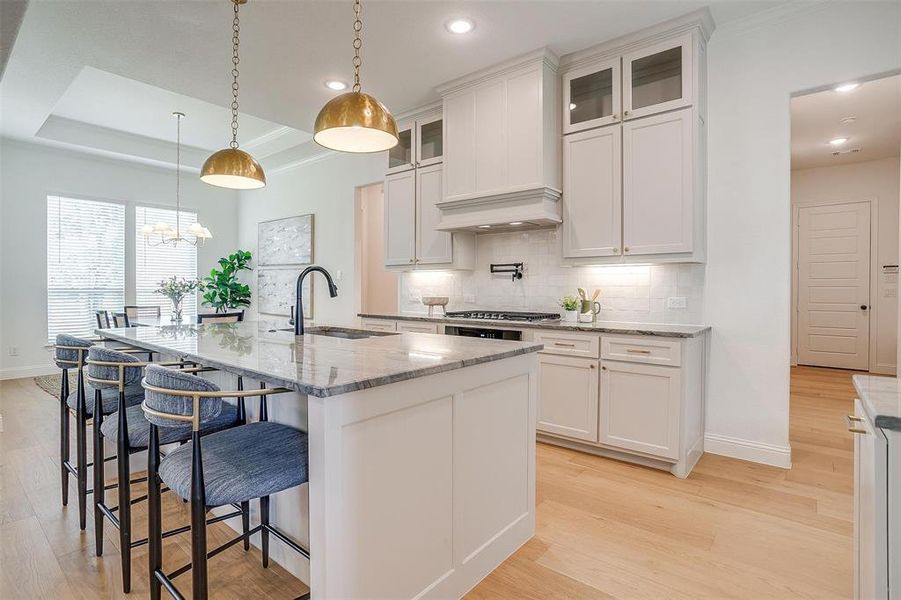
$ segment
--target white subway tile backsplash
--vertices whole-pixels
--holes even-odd
[[[449,310],[471,308],[560,311],[559,302],[564,295],[577,295],[577,287],[584,287],[590,296],[595,289],[600,289],[601,319],[638,322],[697,323],[701,321],[704,266],[692,264],[590,266],[574,267],[561,264],[561,243],[556,230],[477,235],[476,267],[472,272],[428,271],[405,273],[400,278],[399,308],[402,312],[423,313],[427,310],[417,298],[429,295],[449,295]],[[525,263],[523,279],[513,282],[509,275],[491,275],[488,268],[491,262],[521,262]],[[666,309],[666,297],[681,296],[686,298],[686,309]]]

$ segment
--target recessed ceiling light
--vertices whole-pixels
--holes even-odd
[[[464,18],[458,18],[447,22],[445,26],[448,31],[455,34],[465,34],[470,32],[474,29],[475,25],[472,20]]]
[[[838,92],[843,93],[849,92],[859,87],[859,84],[854,82],[850,82],[848,83],[842,84],[835,87],[834,91]]]
[[[569,106],[569,108],[571,111],[575,109],[577,105],[574,103],[570,103]]]
[[[327,80],[324,84],[328,89],[336,91],[341,91],[347,89],[348,85],[344,82],[339,80]]]
[[[477,227],[483,229],[487,229],[491,227],[490,225],[481,225]]]
[[[524,223],[519,221],[518,221],[516,222],[510,222],[509,225],[514,226],[522,225]]]
[[[833,146],[840,146],[844,144],[848,141],[848,138],[840,137],[839,138],[835,138],[830,140],[828,143]]]

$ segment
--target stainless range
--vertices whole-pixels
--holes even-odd
[[[487,321],[509,323],[536,323],[550,321],[556,321],[560,319],[560,315],[556,313],[526,312],[512,311],[490,311],[477,310],[473,311],[450,311],[445,316],[450,319],[482,320]],[[522,332],[509,329],[497,329],[473,326],[457,326],[447,325],[444,332],[448,335],[453,335],[471,337],[478,337],[490,339],[522,340]]]

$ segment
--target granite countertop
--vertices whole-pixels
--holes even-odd
[[[489,328],[496,327],[523,329],[540,329],[574,331],[590,333],[611,333],[629,335],[650,335],[664,337],[685,338],[696,337],[710,330],[710,326],[698,325],[638,323],[634,322],[599,321],[592,323],[577,323],[558,321],[533,322],[454,318],[443,316],[430,317],[426,315],[398,313],[394,314],[382,314],[358,313],[358,317],[381,319],[434,322],[439,323],[469,325],[478,325]]]
[[[856,374],[852,377],[855,388],[862,403],[869,416],[873,419],[875,426],[884,429],[901,430],[901,380],[893,377]]]
[[[378,334],[362,339],[345,339],[313,334],[307,326],[308,334],[296,339],[292,331],[280,330],[286,325],[267,322],[246,321],[241,323],[191,324],[95,330],[103,337],[207,365],[317,397],[326,397],[388,384],[538,351],[542,344],[416,333]],[[346,332],[360,331],[343,328],[329,328]]]

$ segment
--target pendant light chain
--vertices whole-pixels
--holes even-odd
[[[354,57],[352,62],[354,69],[354,82],[352,90],[358,93],[361,91],[360,76],[360,68],[362,63],[361,52],[362,43],[361,34],[362,27],[361,14],[362,9],[361,4],[361,0],[354,0],[354,6],[355,20],[353,26],[355,35],[353,43],[354,53]]]
[[[231,106],[232,114],[232,121],[231,125],[232,131],[232,140],[229,146],[234,149],[238,148],[237,136],[238,124],[238,95],[239,85],[238,81],[239,71],[238,67],[239,63],[239,34],[240,30],[239,17],[239,4],[238,0],[234,0],[233,39],[233,55],[232,59],[233,65],[232,73],[233,79],[232,87],[233,99]]]
[[[177,244],[177,240],[181,237],[180,234],[180,125],[183,115],[176,113],[177,123],[177,148],[176,171],[176,246]]]

